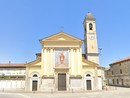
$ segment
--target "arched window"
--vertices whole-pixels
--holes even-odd
[[[87,74],[86,77],[91,77],[91,75],[89,74]]]
[[[34,74],[33,77],[38,77],[38,75]]]
[[[89,25],[89,30],[93,30],[93,26],[91,22]]]

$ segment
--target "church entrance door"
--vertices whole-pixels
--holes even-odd
[[[62,91],[66,90],[66,74],[64,73],[59,73],[58,76],[58,90],[61,91]]]

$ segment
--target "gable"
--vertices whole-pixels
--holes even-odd
[[[63,32],[62,32],[55,34],[51,36],[41,39],[40,42],[47,41],[82,41],[82,40],[73,36]]]
[[[83,67],[95,67],[93,66],[98,67],[99,65],[95,63],[90,61],[83,58],[82,59],[82,63]]]
[[[33,61],[26,64],[26,66],[41,66],[41,58],[40,58],[38,59],[37,59]]]

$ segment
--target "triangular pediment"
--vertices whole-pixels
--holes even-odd
[[[45,38],[41,39],[40,42],[45,41],[82,41],[82,40],[73,36],[63,32],[62,32],[55,34]]]

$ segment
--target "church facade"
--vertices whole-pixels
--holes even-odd
[[[77,91],[98,90],[102,90],[103,82],[103,76],[102,72],[103,72],[102,68],[99,64],[99,57],[96,32],[96,28],[95,19],[91,13],[87,13],[87,14],[84,20],[84,40],[82,40],[78,38],[64,32],[60,32],[58,33],[42,39],[40,41],[42,47],[41,49],[41,53],[37,53],[36,56],[36,60],[33,61],[26,64],[26,69],[25,90],[28,91]],[[85,49],[85,54],[83,54],[82,47],[83,42],[84,44]]]

